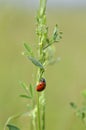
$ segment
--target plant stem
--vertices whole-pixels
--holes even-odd
[[[43,65],[45,61],[45,52],[44,54],[43,49],[45,42],[46,38],[45,34],[46,36],[45,32],[46,34],[46,17],[45,13],[46,9],[46,4],[47,0],[40,0],[40,6],[38,11],[37,20],[37,27],[38,25],[37,29],[38,39],[39,44],[38,42],[39,47],[38,52],[38,56],[41,63]],[[41,104],[40,100],[40,96],[41,97],[43,96],[44,99],[44,95],[45,94],[37,92],[37,113],[38,125],[38,129],[36,130],[44,130],[45,128],[45,104]],[[44,72],[44,70],[40,68],[39,67],[37,74],[37,82],[39,82],[43,76]]]
[[[44,102],[42,106],[42,130],[45,130],[45,101]],[[45,100],[45,96],[43,91],[43,95],[42,93],[44,100]]]
[[[40,117],[40,107],[39,96],[39,92],[37,95],[37,104],[38,116],[38,130],[41,130],[41,126]]]

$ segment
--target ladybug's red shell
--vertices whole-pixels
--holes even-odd
[[[44,90],[46,86],[46,82],[44,78],[43,77],[37,86],[36,85],[36,90],[39,91],[40,91]]]

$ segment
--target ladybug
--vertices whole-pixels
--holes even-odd
[[[39,83],[36,87],[36,91],[39,91],[40,92],[44,90],[46,86],[46,80],[43,78],[42,78]]]

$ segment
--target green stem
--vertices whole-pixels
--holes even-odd
[[[41,126],[40,115],[40,107],[39,96],[39,92],[37,95],[37,103],[38,115],[38,130],[41,130]]]
[[[39,48],[38,52],[39,50],[38,56],[40,60],[41,63],[43,64],[45,61],[45,55],[43,51],[44,43],[45,32],[41,30],[46,26],[46,22],[45,18],[46,20],[45,16],[46,18],[45,14],[46,8],[46,4],[47,0],[40,0],[40,5],[38,15],[38,20],[39,18],[38,23],[38,34],[39,44]],[[41,106],[40,100],[39,100],[42,95],[42,93],[37,92],[37,113],[38,125],[38,129],[36,130],[44,130],[45,129],[45,105],[43,106],[42,104]],[[43,76],[44,72],[44,70],[42,69],[38,69],[37,77],[37,81],[38,83]],[[42,123],[42,127],[41,125]]]
[[[42,107],[42,130],[45,130],[45,101],[44,102]],[[43,98],[45,98],[44,96],[45,96],[43,92]],[[44,100],[45,100],[45,99]]]
[[[31,128],[30,126],[31,130],[36,130],[37,126],[36,125],[36,118],[33,118],[32,116],[31,121]],[[32,109],[34,109],[35,105],[34,97],[33,96],[32,103]]]

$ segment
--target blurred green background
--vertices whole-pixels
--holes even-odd
[[[69,104],[71,101],[75,101],[80,105],[83,100],[81,95],[81,91],[86,88],[86,10],[81,8],[82,9],[61,9],[63,8],[55,9],[47,9],[47,21],[51,35],[51,33],[55,24],[58,23],[60,29],[63,33],[63,39],[59,43],[55,45],[56,47],[56,56],[61,57],[61,61],[53,66],[49,66],[46,71],[47,88],[46,89],[46,130],[85,130],[83,123],[75,116],[73,111]],[[2,130],[5,123],[9,116],[11,116],[27,110],[26,105],[27,102],[18,96],[23,92],[19,84],[19,80],[24,81],[29,84],[29,83],[33,82],[33,77],[35,77],[31,74],[35,71],[34,67],[25,57],[21,55],[24,49],[23,44],[25,41],[31,44],[35,49],[35,43],[36,39],[35,34],[36,20],[35,22],[36,9],[28,9],[17,7],[10,5],[4,5],[0,7],[0,129]],[[23,117],[18,120],[12,122],[16,124],[23,130],[28,130],[28,128],[30,123],[28,117]]]

